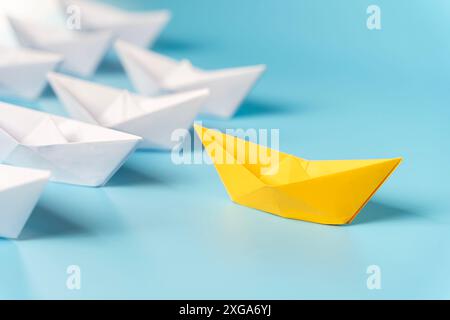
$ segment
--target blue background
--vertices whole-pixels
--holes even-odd
[[[166,8],[173,10],[173,19],[154,49],[177,58],[188,58],[205,69],[266,63],[268,71],[233,120],[227,121],[204,119],[204,125],[219,128],[280,128],[280,150],[310,159],[335,159],[404,157],[405,161],[351,225],[343,227],[326,226],[284,219],[233,204],[229,199],[212,165],[174,166],[168,153],[136,152],[105,188],[93,189],[50,183],[18,242],[0,239],[0,298],[142,298],[223,299],[384,298],[450,298],[450,204],[449,197],[450,125],[450,2],[443,0],[346,0],[223,0],[108,1],[135,10]],[[132,89],[114,54],[109,54],[93,80],[102,83]],[[48,90],[38,102],[9,101],[57,114],[64,114],[52,92]],[[82,290],[72,292],[66,288],[66,267],[71,264],[80,265],[82,273]],[[382,31],[370,31],[366,28],[367,6],[374,3],[382,8]],[[382,290],[368,290],[366,268],[373,264],[380,266],[382,274]]]

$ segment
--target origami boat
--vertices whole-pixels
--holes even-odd
[[[238,204],[257,209],[287,218],[303,220],[322,224],[339,225],[351,223],[365,205],[401,162],[401,158],[368,160],[352,160],[310,161],[277,151],[228,135],[196,125],[195,129],[212,160],[231,199]],[[264,164],[258,159],[265,159]]]
[[[123,41],[117,41],[115,47],[127,73],[137,91],[145,95],[151,95],[163,92],[173,92],[205,88],[210,89],[210,95],[203,108],[202,113],[224,118],[229,118],[233,116],[242,102],[265,70],[266,66],[262,65],[213,71],[205,71],[194,67],[187,61],[179,62],[151,51],[146,50]]]
[[[69,119],[0,102],[0,162],[12,165],[51,171],[51,180],[56,182],[95,187],[104,185],[135,149],[142,138],[133,135]]]
[[[114,36],[142,47],[148,47],[153,44],[170,20],[171,16],[170,12],[166,10],[155,11],[140,13],[128,12],[106,4],[99,3],[94,1],[78,0],[60,0],[64,13],[74,14],[78,11],[81,13],[81,26],[82,30],[95,31],[108,31],[114,34]]]
[[[180,129],[187,133],[208,95],[208,89],[192,91],[152,98],[131,94],[130,92],[69,77],[54,73],[50,73],[48,77],[51,85],[71,117],[79,120],[133,134],[144,138],[138,148],[171,150],[178,142],[171,139],[172,134],[175,130]]]
[[[25,21],[9,17],[9,21],[13,29],[20,44],[25,47],[61,54],[64,60],[61,65],[61,70],[78,75],[86,77],[91,76],[96,70],[111,44],[112,34],[108,32],[82,32],[69,30],[64,27],[57,27],[45,25],[34,22]]]
[[[39,97],[47,84],[46,74],[55,69],[62,59],[60,55],[38,51],[25,49],[0,47],[0,95],[5,96],[11,96],[29,99],[35,99]]]
[[[0,237],[7,238],[17,238],[20,234],[47,183],[50,176],[50,172],[37,170],[0,165]]]

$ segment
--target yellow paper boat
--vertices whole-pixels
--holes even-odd
[[[322,224],[341,225],[351,223],[364,206],[393,172],[401,162],[402,158],[387,159],[310,161],[287,154],[200,126],[195,124],[195,129],[213,162],[230,197],[236,203],[287,218],[303,220]],[[258,163],[259,158],[265,159],[264,164]],[[256,157],[255,153],[266,156]]]

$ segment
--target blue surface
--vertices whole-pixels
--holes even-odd
[[[342,227],[325,226],[279,218],[231,203],[212,166],[174,166],[168,153],[135,153],[104,189],[94,189],[55,184],[49,184],[20,241],[0,240],[0,298],[236,298],[298,299],[303,298],[450,298],[450,226],[449,179],[450,175],[450,90],[450,3],[446,1],[376,0],[382,11],[382,31],[369,31],[366,27],[366,8],[373,1],[275,0],[225,0],[119,1],[109,1],[133,9],[168,8],[174,11],[174,19],[154,49],[177,58],[189,58],[200,67],[211,68],[267,63],[269,70],[232,121],[203,120],[206,126],[221,128],[280,128],[281,151],[312,159],[378,158],[403,156],[405,161],[362,212],[353,225]],[[114,55],[109,55],[94,79],[102,83],[127,88],[131,87]],[[66,267],[72,264],[80,265],[82,272],[82,290],[72,292],[66,288]],[[15,102],[49,112],[64,114],[53,94],[49,91],[37,103]],[[373,264],[379,265],[382,272],[382,290],[368,290],[366,268]]]

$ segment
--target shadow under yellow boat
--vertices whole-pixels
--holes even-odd
[[[211,159],[231,199],[236,203],[284,217],[324,224],[340,225],[351,223],[364,206],[398,166],[401,162],[402,158],[363,160],[342,160],[310,161],[287,154],[210,129],[195,124],[195,129]]]

